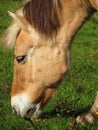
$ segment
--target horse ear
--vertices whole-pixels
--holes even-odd
[[[21,29],[25,29],[26,31],[26,25],[24,24],[19,16],[19,15],[13,13],[9,11],[8,10],[9,15],[13,18],[13,20],[10,25],[5,32],[3,36],[2,41],[3,45],[7,48],[13,48],[14,47],[16,42],[16,38],[18,33]]]
[[[15,21],[17,18],[16,14],[11,12],[12,11],[8,11],[8,13]]]
[[[22,15],[16,14],[9,11],[8,10],[9,15],[13,18],[13,20],[10,25],[5,32],[3,36],[2,41],[3,45],[8,48],[13,48],[14,47],[16,42],[16,38],[18,33],[21,29],[26,30],[24,31],[29,32],[32,30],[32,26],[31,28],[30,24],[28,24],[28,23]]]
[[[26,26],[23,22],[22,20],[22,16],[16,14],[12,12],[8,11],[8,14],[12,17],[14,21],[19,27],[20,28],[26,30]]]

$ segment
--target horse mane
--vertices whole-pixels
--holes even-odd
[[[61,25],[61,18],[60,20],[61,16],[61,6],[62,8],[60,0],[26,0],[26,1],[25,5],[20,8],[21,9],[16,10],[15,14],[18,16],[22,16],[23,17],[28,21],[32,28],[33,26],[35,30],[36,30],[41,34],[43,34],[48,37],[54,36],[54,34],[56,34]],[[21,26],[20,28],[18,21],[14,19],[13,19],[10,25],[5,32],[3,37],[2,40],[3,45],[8,47],[13,48],[15,46],[16,40],[18,34],[22,28]]]
[[[14,21],[13,21],[4,33],[3,38],[2,36],[2,40],[3,46],[4,46],[8,48],[13,48],[14,47],[16,42],[16,38],[20,30],[20,28],[18,27],[16,22]]]
[[[57,31],[60,27],[61,23],[60,24],[61,18],[60,20],[61,12],[61,1],[59,0],[30,0],[24,5],[23,12],[25,17],[28,22],[36,29],[42,34],[45,34],[45,36],[50,36],[57,32]]]

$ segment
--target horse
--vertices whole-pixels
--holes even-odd
[[[74,38],[78,31],[87,20],[92,15],[98,10],[98,0],[27,0],[21,8],[17,9],[15,13],[9,11],[9,15],[12,17],[12,21],[10,25],[6,31],[5,30],[4,39],[5,45],[10,48],[14,47],[15,51],[14,66],[14,74],[12,86],[11,97],[11,105],[14,113],[21,117],[31,117],[36,118],[40,117],[43,108],[48,102],[52,96],[56,91],[65,77],[69,68],[70,62],[71,46]],[[77,123],[93,123],[98,117],[98,92],[94,103],[89,111],[80,115],[76,119]]]

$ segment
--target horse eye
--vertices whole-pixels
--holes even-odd
[[[24,56],[17,56],[16,59],[18,63],[24,63],[26,60],[26,55],[22,55]]]

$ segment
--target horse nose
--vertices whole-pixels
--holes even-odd
[[[14,115],[18,115],[19,117],[20,114],[18,110],[15,109],[17,108],[12,108],[13,112]]]
[[[24,117],[29,118],[33,115],[36,110],[36,107],[31,108],[25,109],[21,112],[15,108],[12,108],[13,112],[14,115]]]
[[[17,115],[17,112],[15,108],[13,108],[13,114],[16,115]]]
[[[29,109],[28,109],[26,113],[25,117],[28,118],[32,117],[35,111],[36,111],[36,107],[34,107]]]
[[[28,110],[25,117],[28,118],[39,118],[41,116],[42,110],[38,104],[37,106],[35,106],[32,108],[28,109]]]
[[[32,105],[32,101],[31,103],[30,101],[26,95],[16,95],[18,96],[11,97],[11,106],[13,110],[13,114],[16,115],[23,117],[25,117],[28,112],[29,114],[28,110],[29,112],[31,108],[32,109],[35,110],[35,106],[37,105],[33,104]]]

